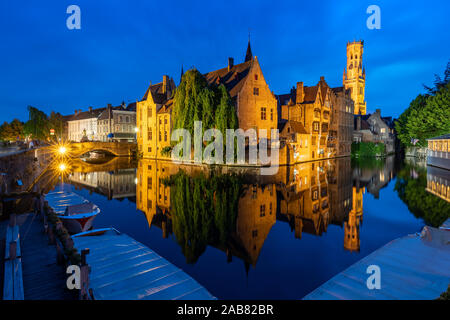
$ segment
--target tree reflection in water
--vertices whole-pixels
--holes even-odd
[[[417,217],[424,218],[425,223],[434,227],[439,227],[444,221],[450,217],[450,203],[427,191],[427,169],[423,167],[417,166],[409,163],[404,165],[402,169],[398,172],[395,187],[399,197],[408,207],[409,211],[413,213]]]
[[[242,187],[242,178],[236,174],[224,175],[213,175],[207,178],[203,172],[193,177],[180,170],[178,173],[165,180],[165,184],[170,186],[171,208],[172,224],[173,232],[185,256],[188,263],[195,263],[199,257],[204,251],[207,245],[224,246],[229,238],[231,233],[235,231],[239,199]]]

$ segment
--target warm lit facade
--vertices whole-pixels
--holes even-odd
[[[428,139],[427,162],[427,164],[445,169],[450,170],[450,134],[446,134],[441,136]]]
[[[209,84],[223,84],[226,88],[235,104],[237,115],[239,122],[239,128],[244,130],[253,129],[259,130],[263,129],[267,130],[267,136],[270,137],[271,129],[277,129],[278,118],[277,109],[277,99],[270,89],[265,79],[257,57],[253,57],[249,42],[244,63],[234,65],[234,58],[228,58],[228,67],[204,74]]]
[[[142,99],[136,103],[137,123],[137,138],[139,153],[145,158],[161,158],[161,149],[170,144],[171,128],[171,108],[172,102],[171,98],[174,93],[176,87],[174,81],[165,74],[162,82],[154,85],[150,84]]]
[[[303,82],[298,82],[296,88],[292,89],[290,94],[287,94],[278,96],[281,107],[281,124],[283,120],[299,122],[309,135],[309,156],[306,160],[317,160],[332,157],[332,150],[328,150],[328,141],[332,107],[331,106],[332,100],[331,96],[332,92],[325,81],[323,76],[316,86],[304,86]]]
[[[354,102],[354,114],[366,115],[365,88],[365,70],[362,63],[363,53],[364,41],[355,41],[347,43],[347,66],[344,70],[343,77],[343,84],[346,89],[351,89],[351,96]]]

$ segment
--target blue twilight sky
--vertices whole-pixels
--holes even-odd
[[[423,92],[422,84],[432,84],[435,73],[442,74],[450,55],[450,25],[449,20],[450,0],[408,1],[379,0],[279,1],[193,1],[148,1],[41,0],[5,0],[0,2],[0,122],[16,118],[27,120],[27,105],[33,105],[49,113],[52,109],[68,115],[76,109],[119,104],[123,101],[130,102],[142,97],[150,81],[154,83],[161,81],[163,74],[169,74],[178,84],[182,63],[185,70],[194,66],[203,73],[226,66],[229,55],[239,64],[244,58],[250,28],[253,53],[258,58],[269,86],[276,94],[285,93],[298,81],[304,81],[306,85],[314,85],[322,74],[331,86],[340,86],[346,61],[346,44],[348,40],[365,39],[363,62],[366,68],[366,98],[369,113],[380,107],[384,115],[398,116],[418,93]],[[66,28],[67,6],[75,4],[81,8],[81,30],[70,30]],[[377,4],[381,10],[381,30],[369,30],[366,26],[367,6]]]

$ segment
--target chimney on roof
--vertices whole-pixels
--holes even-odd
[[[325,81],[324,78],[324,76],[321,76],[320,79],[320,81]]]
[[[107,105],[108,108],[112,108],[112,106],[109,102]]]
[[[167,75],[163,75],[163,79],[162,90],[163,92],[162,93],[166,94],[168,91],[168,84],[169,80]]]
[[[304,99],[304,86],[303,82],[297,82],[296,99],[296,103],[303,103]]]
[[[75,109],[75,115],[79,114],[78,113],[78,111],[79,110]]]
[[[81,113],[83,111],[80,109],[79,108],[78,113]]]
[[[375,113],[377,113],[381,118],[381,109],[376,109]]]
[[[233,68],[234,64],[234,59],[231,57],[229,57],[228,60],[228,71],[229,71]]]
[[[92,112],[93,110],[92,106],[89,106],[89,112],[93,113]]]

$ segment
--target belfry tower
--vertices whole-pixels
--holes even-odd
[[[363,49],[364,41],[360,41],[348,42],[347,45],[347,66],[344,70],[343,77],[343,84],[346,90],[350,88],[351,92],[351,96],[354,102],[354,114],[366,115],[366,103],[364,98],[365,94],[365,70],[362,65],[362,61]]]

